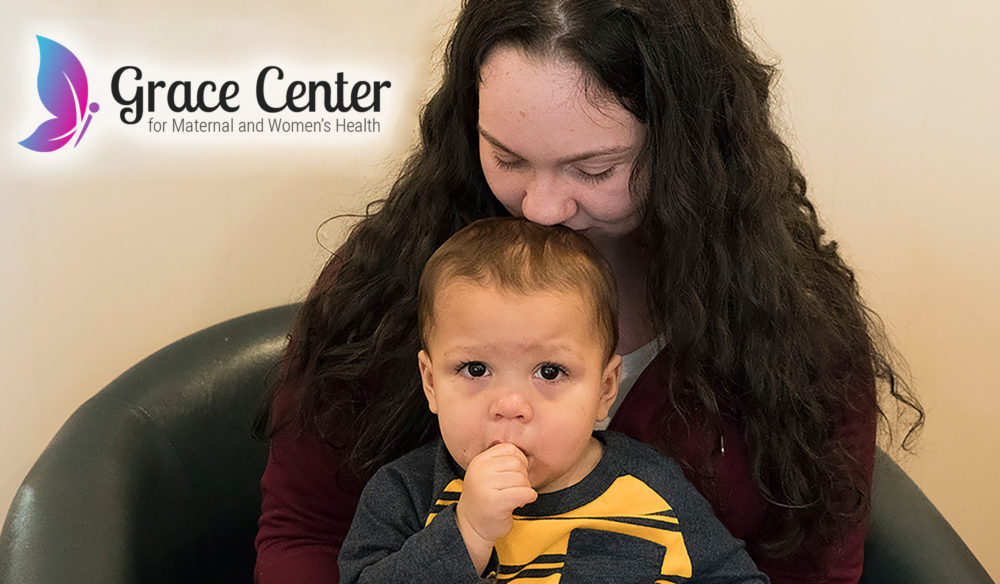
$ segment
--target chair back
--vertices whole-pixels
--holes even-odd
[[[253,544],[261,500],[259,481],[267,460],[267,445],[251,437],[251,428],[269,377],[285,346],[298,305],[289,305],[245,315],[200,331],[168,346],[128,370],[80,407],[62,427],[26,477],[11,506],[0,539],[0,584],[66,584],[251,583],[255,556]],[[993,580],[918,486],[881,450],[877,451],[871,524],[865,547],[864,584],[992,584]]]
[[[216,583],[251,582],[255,555],[253,543],[261,500],[259,481],[267,461],[267,445],[251,437],[253,422],[269,377],[285,346],[297,308],[294,304],[253,313],[208,328],[171,344],[129,369],[81,406],[62,427],[30,471],[16,495],[0,536],[0,583],[86,583],[117,584],[197,582]]]

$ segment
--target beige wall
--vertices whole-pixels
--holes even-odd
[[[16,2],[0,1],[0,138],[0,393],[6,406],[0,409],[0,519],[5,516],[14,492],[38,455],[72,411],[117,375],[158,348],[206,326],[257,309],[300,300],[325,258],[317,236],[335,245],[338,233],[316,232],[323,220],[339,212],[360,210],[415,140],[417,108],[433,77],[432,55],[453,18],[453,1],[423,2],[419,12],[402,0],[355,2],[206,2],[136,3],[111,0]],[[252,118],[255,74],[267,64],[281,65],[290,79],[334,79],[342,69],[360,78],[392,80],[382,102],[381,133],[363,135],[151,136],[143,123],[131,128],[119,123],[109,87],[114,69],[127,64],[140,65],[146,79],[226,80],[239,77],[241,112]],[[84,62],[93,98],[102,105],[79,146],[41,155],[17,145],[48,117],[34,92],[39,55],[35,34],[45,35],[67,46]],[[162,96],[155,119],[169,119]]]
[[[313,3],[206,3],[183,0],[151,10],[105,0],[80,3],[47,0],[14,10],[13,1],[0,6],[0,43],[5,81],[0,87],[0,275],[0,389],[8,405],[0,413],[0,514],[27,470],[66,417],[83,401],[138,359],[184,335],[234,315],[300,298],[324,257],[315,232],[324,217],[360,207],[386,178],[415,135],[415,113],[456,0],[437,0],[416,12],[401,0]],[[992,109],[1000,100],[1000,58],[991,25],[1000,19],[1000,6],[992,0],[961,0],[948,6],[928,0],[815,1],[755,0],[740,6],[765,53],[781,60],[780,117],[808,175],[819,210],[855,267],[871,303],[884,318],[907,359],[930,418],[916,457],[901,460],[994,576],[1000,575],[1000,557],[990,535],[1000,509],[988,486],[998,479],[998,404],[986,366],[999,348],[1000,244],[992,237],[1000,212],[998,171],[1000,118]],[[241,90],[251,98],[253,73],[272,62],[312,80],[342,69],[393,81],[379,135],[347,137],[155,137],[117,125],[107,83],[114,68],[130,61],[163,78],[223,78],[230,72],[251,77]],[[33,34],[44,34],[67,45],[83,60],[101,110],[78,149],[39,156],[17,145],[45,115],[33,93],[37,54]],[[320,237],[336,242],[337,226]]]
[[[992,0],[961,0],[947,5],[929,0],[858,0],[838,1],[750,0],[741,2],[747,26],[755,29],[771,56],[780,56],[782,113],[790,143],[801,159],[821,214],[856,270],[871,305],[880,313],[910,365],[914,384],[928,412],[928,421],[915,457],[903,457],[900,461],[974,551],[994,578],[1000,577],[1000,555],[995,536],[1000,507],[993,489],[1000,476],[997,453],[1000,449],[998,381],[988,370],[1000,347],[1000,240],[995,236],[1000,220],[1000,114],[1000,53],[993,24],[1000,18],[1000,4]]]

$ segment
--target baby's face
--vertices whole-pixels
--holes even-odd
[[[556,292],[534,292],[524,295],[454,279],[438,287],[427,349],[419,354],[421,375],[431,410],[438,415],[442,436],[450,453],[463,468],[477,455],[497,443],[513,443],[527,455],[530,484],[540,492],[551,492],[578,483],[592,468],[592,458],[583,455],[595,447],[591,434],[595,421],[605,418],[616,395],[620,372],[620,358],[606,359],[607,350],[597,329],[593,306],[579,295]]]

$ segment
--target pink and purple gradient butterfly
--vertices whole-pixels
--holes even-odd
[[[100,109],[96,102],[88,104],[88,84],[85,72],[79,60],[73,53],[60,44],[42,36],[37,36],[40,52],[40,62],[37,82],[39,98],[46,109],[55,116],[39,125],[32,135],[19,143],[28,149],[39,152],[51,152],[64,146],[76,135],[74,147],[79,143],[87,129],[94,113]]]

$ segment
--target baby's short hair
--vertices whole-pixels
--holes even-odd
[[[495,286],[502,290],[523,294],[541,291],[577,293],[592,306],[596,324],[607,348],[607,358],[613,357],[618,341],[618,296],[612,270],[601,254],[587,238],[564,226],[545,226],[515,217],[496,217],[478,220],[455,233],[432,255],[425,265],[419,283],[418,323],[421,342],[425,349],[433,323],[434,299],[443,281],[462,278],[484,286]]]

